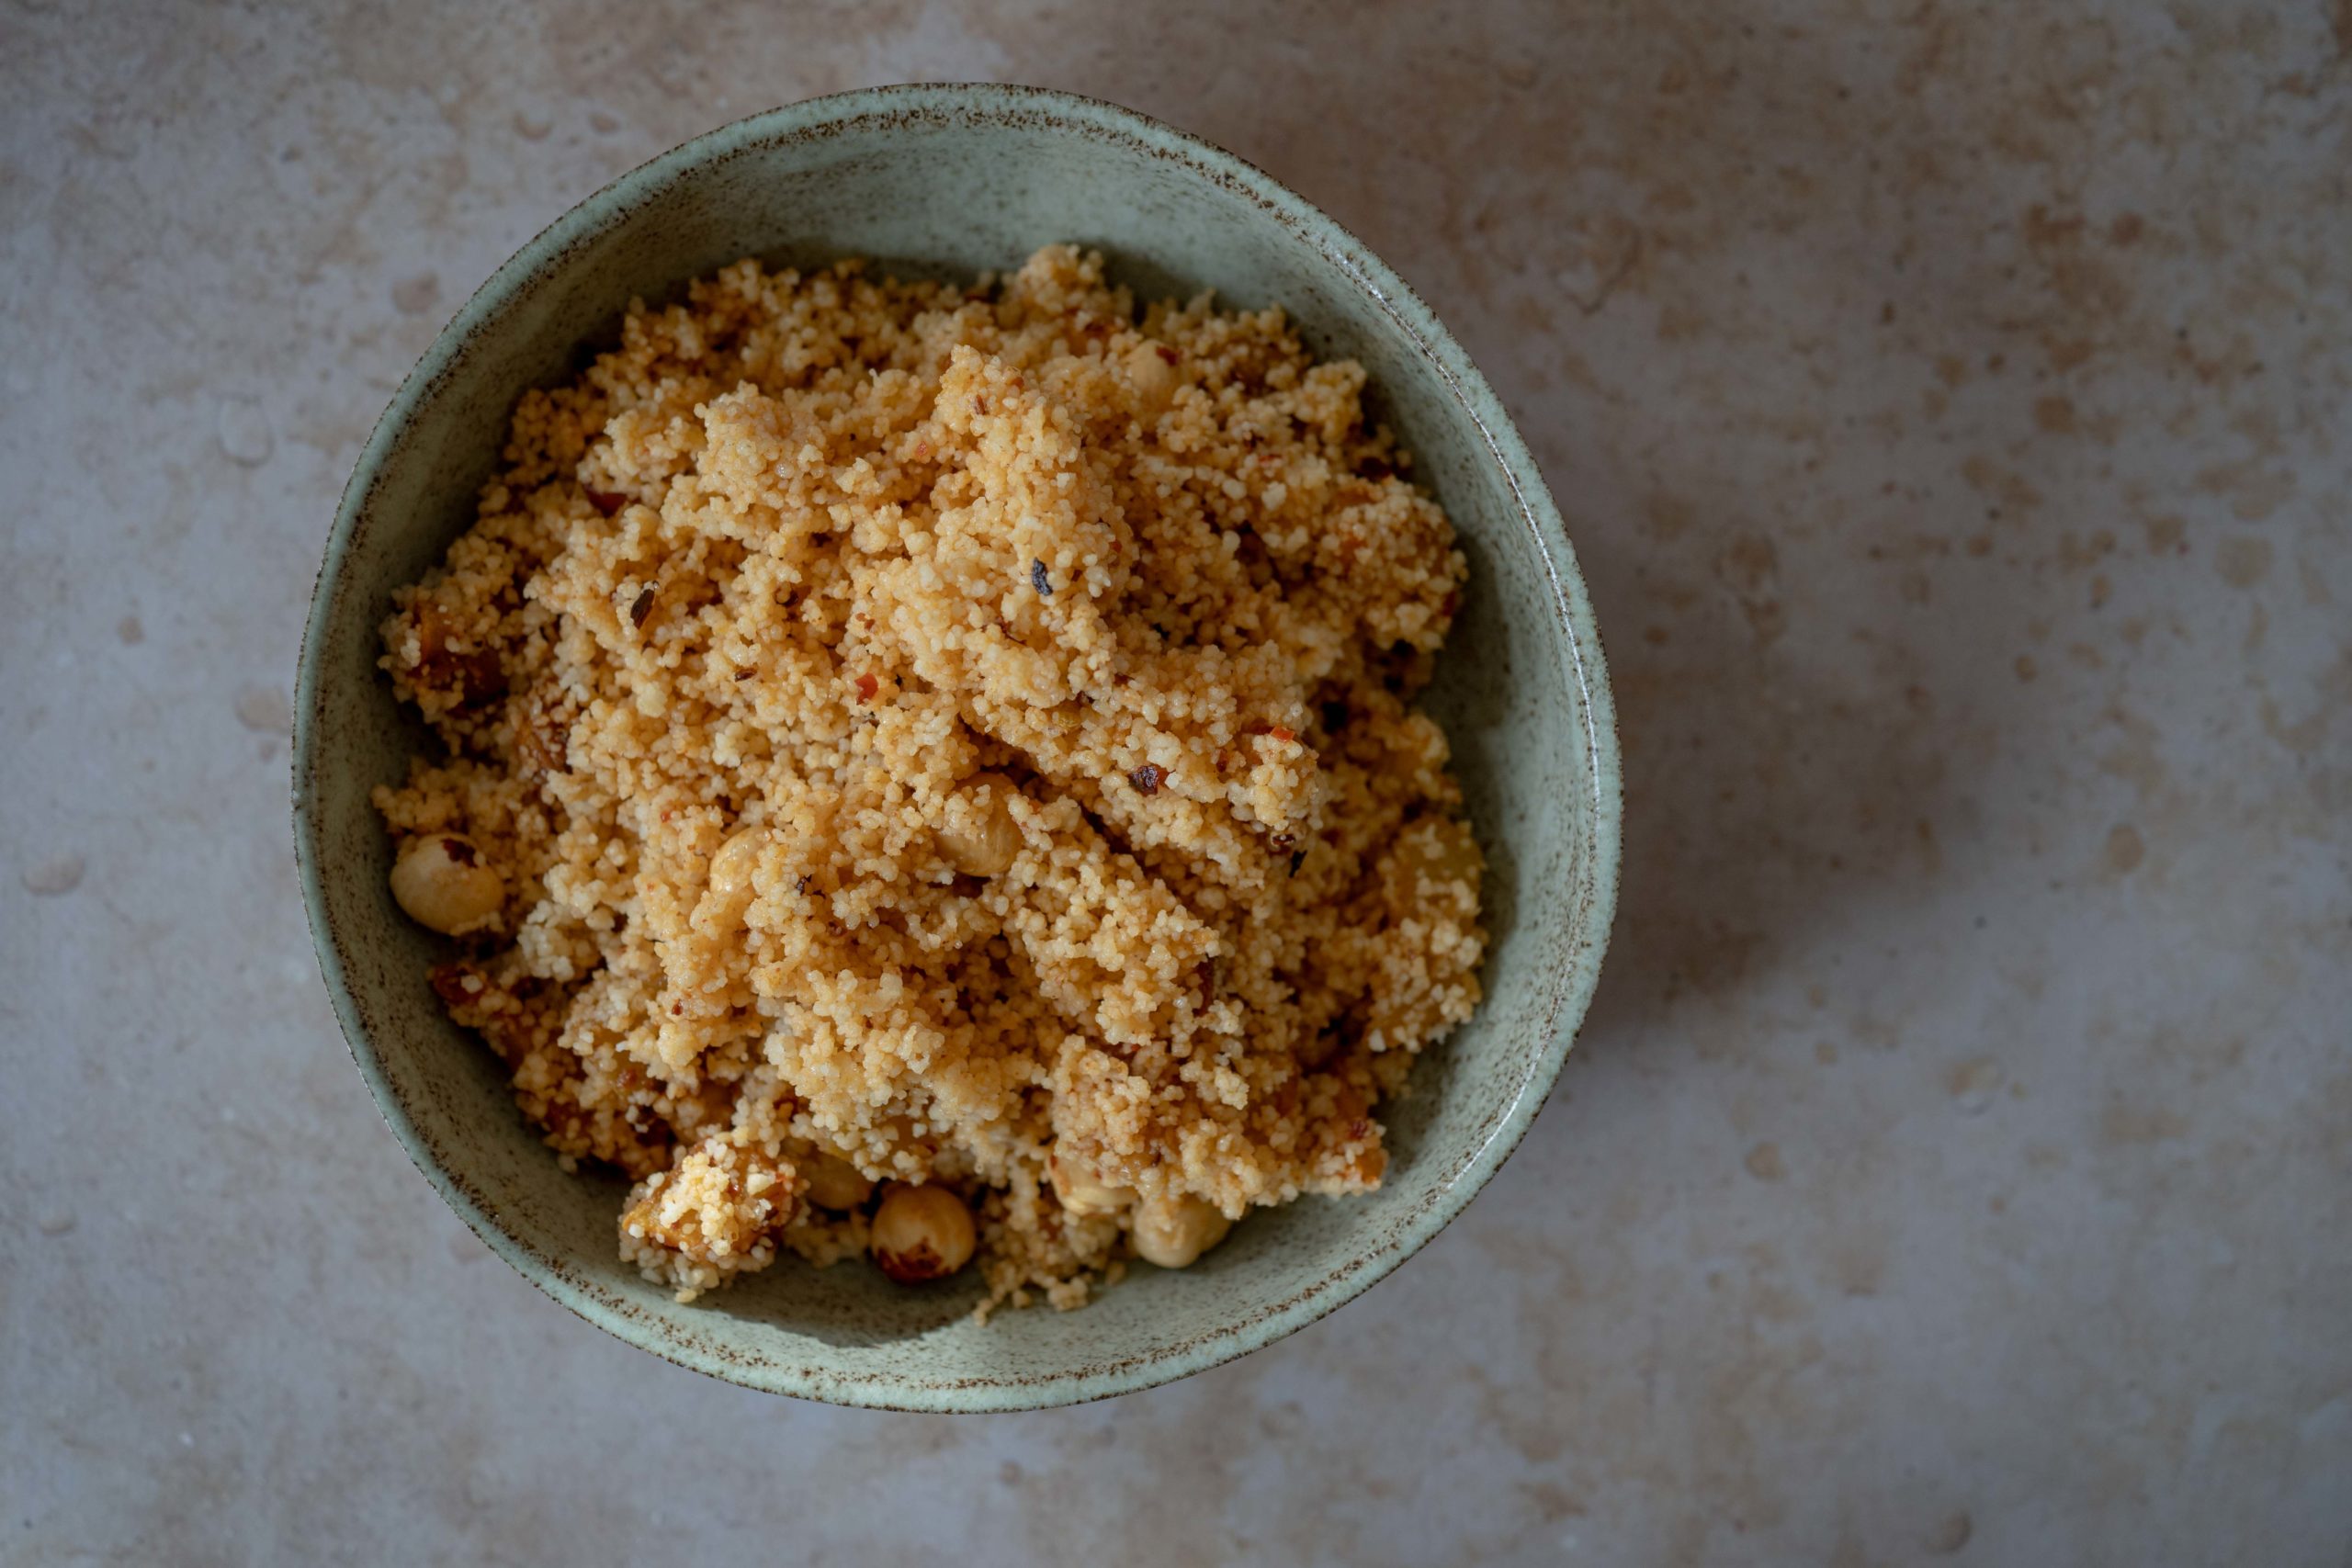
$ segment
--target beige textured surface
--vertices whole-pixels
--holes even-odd
[[[424,4],[313,17],[196,6],[0,8],[0,1561],[602,1561],[627,1548],[838,1562],[1321,1561],[2340,1563],[2352,1537],[2352,537],[2351,10],[2329,6],[1576,5],[1422,9],[873,5],[736,17],[635,0],[548,16]],[[301,611],[341,479],[391,388],[462,295],[560,207],[639,159],[724,118],[816,91],[912,76],[1018,78],[1113,96],[1232,146],[1331,209],[1423,288],[1498,384],[1555,481],[1611,638],[1628,751],[1626,904],[1587,1039],[1527,1146],[1458,1225],[1371,1297],[1273,1349],[1179,1386],[1079,1411],[969,1421],[854,1414],[764,1400],[673,1371],[576,1324],[488,1258],[405,1165],[335,1040],[301,928],[285,821],[287,698]]]

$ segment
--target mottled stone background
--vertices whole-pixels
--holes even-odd
[[[2343,1564],[2352,1545],[2352,5],[2170,4],[1030,5],[221,6],[0,3],[0,1562],[706,1562],[2176,1563]],[[1012,78],[1114,97],[1235,148],[1335,213],[1423,290],[1487,371],[1552,477],[1608,633],[1627,749],[1625,895],[1608,975],[1583,1040],[1531,1141],[1462,1222],[1371,1296],[1281,1346],[1173,1388],[1073,1411],[976,1421],[852,1413],[754,1396],[667,1367],[572,1320],[491,1258],[413,1174],[346,1062],[308,950],[287,831],[288,703],[300,619],[342,478],[394,385],[459,300],[547,220],[632,164],[725,119],[817,92],[913,78]]]

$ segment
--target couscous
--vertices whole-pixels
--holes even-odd
[[[563,1161],[605,1161],[636,1182],[616,1223],[622,1256],[686,1297],[794,1254],[820,1265],[862,1252],[903,1282],[981,1268],[989,1303],[1077,1304],[1134,1258],[1184,1268],[1255,1206],[1377,1187],[1386,1161],[1377,1106],[1400,1090],[1414,1054],[1468,1017],[1478,998],[1480,863],[1439,727],[1411,705],[1457,610],[1466,570],[1448,521],[1362,408],[1358,366],[1314,363],[1280,311],[1220,311],[1206,299],[1138,308],[1090,255],[1055,246],[978,287],[880,279],[851,261],[807,275],[741,262],[692,286],[682,304],[629,310],[620,342],[567,386],[525,396],[475,525],[386,620],[384,669],[447,747],[376,800],[397,843],[392,895],[457,945],[430,983],[511,1067],[515,1098]]]

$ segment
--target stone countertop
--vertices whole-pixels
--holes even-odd
[[[7,1091],[0,1120],[0,1559],[14,1562],[729,1560],[854,1562],[2330,1562],[2352,1542],[2352,7],[1845,4],[1090,6],[1046,4],[499,7],[0,6],[0,1042]],[[672,1369],[573,1320],[495,1262],[412,1171],[346,1061],[309,952],[286,826],[288,700],[302,613],[343,477],[395,384],[466,293],[560,209],[638,161],[727,118],[818,92],[918,78],[1014,78],[1115,98],[1233,147],[1335,213],[1425,292],[1489,375],[1552,477],[1608,634],[1627,752],[1625,894],[1607,976],[1571,1065],[1529,1143],[1459,1224],[1368,1298],[1273,1348],[1168,1389],[1067,1412],[976,1420],[864,1414],[760,1397]]]

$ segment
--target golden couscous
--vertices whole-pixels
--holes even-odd
[[[393,897],[458,950],[429,977],[453,1015],[503,1056],[518,1102],[561,1159],[605,1161],[636,1182],[617,1222],[623,1258],[687,1297],[794,1253],[820,1265],[856,1252],[909,1283],[981,1267],[989,1302],[1078,1303],[1132,1258],[1184,1268],[1254,1206],[1377,1187],[1386,1161],[1376,1106],[1399,1091],[1414,1054],[1468,1016],[1478,998],[1480,863],[1438,726],[1410,706],[1456,611],[1465,570],[1448,520],[1362,412],[1359,366],[1314,363],[1279,311],[1218,311],[1207,299],[1137,308],[1089,255],[1058,246],[978,287],[878,280],[854,262],[804,275],[741,262],[692,286],[682,304],[628,310],[621,342],[566,387],[526,395],[475,524],[386,620],[384,669],[447,747],[376,800],[397,842]]]

